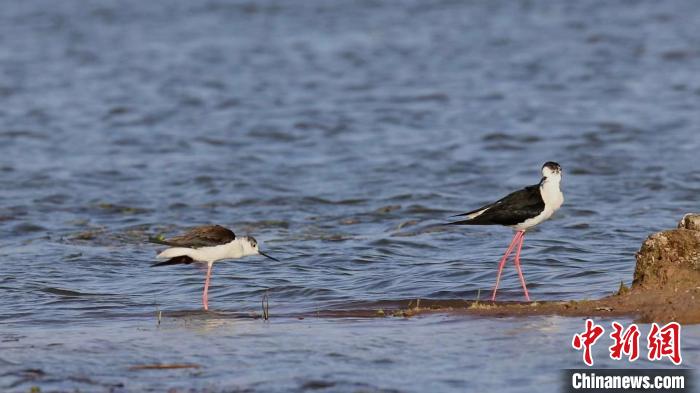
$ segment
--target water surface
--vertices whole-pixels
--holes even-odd
[[[471,209],[538,180],[541,163],[553,159],[564,166],[565,205],[555,218],[526,236],[523,262],[532,297],[539,300],[591,298],[607,295],[632,277],[634,253],[649,233],[674,226],[685,212],[697,210],[700,180],[695,159],[700,148],[700,51],[700,5],[696,2],[547,2],[358,1],[312,2],[125,2],[33,1],[4,4],[0,13],[0,283],[0,387],[21,392],[34,385],[56,390],[162,391],[164,387],[218,390],[439,391],[489,390],[526,391],[532,384],[557,392],[558,368],[580,366],[580,355],[568,347],[572,334],[584,327],[580,320],[545,318],[495,320],[439,316],[410,319],[344,320],[277,318],[273,316],[352,306],[352,302],[416,298],[471,299],[494,284],[496,263],[512,233],[502,228],[435,228],[449,215]],[[190,266],[150,269],[157,247],[144,243],[148,234],[171,234],[204,223],[221,223],[241,234],[253,234],[280,263],[260,258],[216,264],[209,303],[218,314],[199,313],[203,271]],[[128,372],[129,366],[157,362],[193,362],[201,369]],[[686,364],[697,364],[700,330],[690,326],[684,331]],[[500,294],[502,300],[522,299],[516,274],[509,265]],[[260,299],[267,292],[270,298],[271,323],[240,317],[260,312]],[[155,310],[166,312],[160,328],[155,325]]]

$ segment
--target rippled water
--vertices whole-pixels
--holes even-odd
[[[449,215],[475,207],[538,180],[541,163],[554,159],[564,166],[565,205],[555,218],[526,237],[523,269],[534,300],[589,298],[606,295],[631,278],[635,252],[648,233],[674,226],[683,213],[698,209],[700,132],[700,34],[699,2],[548,2],[359,1],[313,2],[122,2],[36,1],[4,3],[0,15],[0,182],[0,387],[21,392],[34,385],[57,390],[162,390],[166,387],[218,390],[461,391],[467,389],[528,391],[531,384],[556,392],[559,368],[581,366],[580,355],[569,349],[570,336],[584,325],[579,320],[558,318],[490,319],[438,316],[411,319],[343,320],[283,317],[330,308],[348,308],[356,301],[412,298],[471,299],[494,283],[496,262],[512,236],[507,228],[436,228]],[[172,234],[194,225],[216,222],[255,236],[280,263],[259,258],[216,264],[210,295],[211,314],[199,313],[203,271],[190,266],[150,269],[157,247],[144,243],[148,234]],[[700,330],[688,326],[684,332],[686,365],[700,361]],[[131,365],[191,361],[201,369],[128,371]],[[509,265],[500,299],[521,300],[518,279]],[[270,296],[271,322],[239,317],[259,312],[262,295]],[[160,328],[156,327],[155,310],[166,312]]]

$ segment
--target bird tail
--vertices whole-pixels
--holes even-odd
[[[490,225],[494,224],[489,217],[484,216],[480,210],[475,213],[469,213],[466,219],[456,221],[447,223],[444,225]]]
[[[169,248],[163,251],[156,256],[156,258],[161,259],[169,259],[166,261],[156,263],[151,266],[159,266],[179,264],[188,264],[194,262],[194,257],[193,253],[197,251],[190,248],[179,247]]]
[[[475,210],[465,213],[450,216],[450,218],[459,217],[466,217],[466,219],[448,223],[445,225],[480,225],[489,224],[488,220],[484,220],[483,214],[487,212],[494,204],[491,204]]]
[[[159,262],[152,265],[150,266],[154,267],[171,265],[184,264],[189,264],[193,262],[193,260],[191,257],[184,255],[180,255],[182,256],[177,256],[169,259],[166,261]]]
[[[450,222],[443,225],[474,225],[476,224],[473,219],[466,219],[468,220],[463,220],[452,222]]]

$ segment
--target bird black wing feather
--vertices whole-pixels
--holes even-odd
[[[195,261],[191,258],[191,257],[183,255],[184,256],[180,256],[174,257],[166,261],[160,262],[155,263],[150,266],[154,267],[171,265],[184,264],[189,264]]]
[[[219,225],[209,225],[195,228],[182,235],[166,239],[154,238],[150,238],[149,241],[155,243],[175,247],[180,247],[197,248],[221,245],[233,241],[236,237],[233,231]]]
[[[540,191],[540,185],[538,184],[518,190],[495,202],[484,206],[471,212],[462,214],[467,215],[475,213],[482,210],[486,210],[483,213],[472,219],[462,220],[450,223],[452,225],[503,225],[507,226],[519,224],[528,219],[536,216],[542,212],[545,206]]]
[[[450,216],[450,217],[454,217],[467,216],[489,208],[497,204],[506,198],[504,198],[500,200],[492,203],[490,203],[481,207],[468,212]]]

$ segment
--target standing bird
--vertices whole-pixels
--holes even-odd
[[[531,228],[550,218],[563,204],[564,198],[560,188],[562,173],[561,166],[555,162],[546,162],[542,168],[542,178],[539,183],[514,192],[495,202],[472,211],[454,216],[466,216],[468,219],[450,223],[450,225],[500,225],[512,227],[516,232],[511,243],[500,262],[496,281],[491,300],[495,301],[497,291],[502,271],[509,256],[516,246],[515,264],[527,301],[530,300],[526,285],[520,266],[520,255],[526,231]]]
[[[257,240],[251,236],[236,237],[233,231],[218,225],[208,225],[194,228],[185,234],[168,239],[150,238],[149,242],[165,245],[172,247],[165,250],[158,254],[157,259],[168,259],[154,264],[151,266],[160,266],[182,264],[189,264],[193,262],[205,262],[208,266],[202,298],[204,310],[208,310],[208,291],[213,263],[225,259],[238,259],[246,256],[261,255],[273,260],[280,261],[259,250]]]

